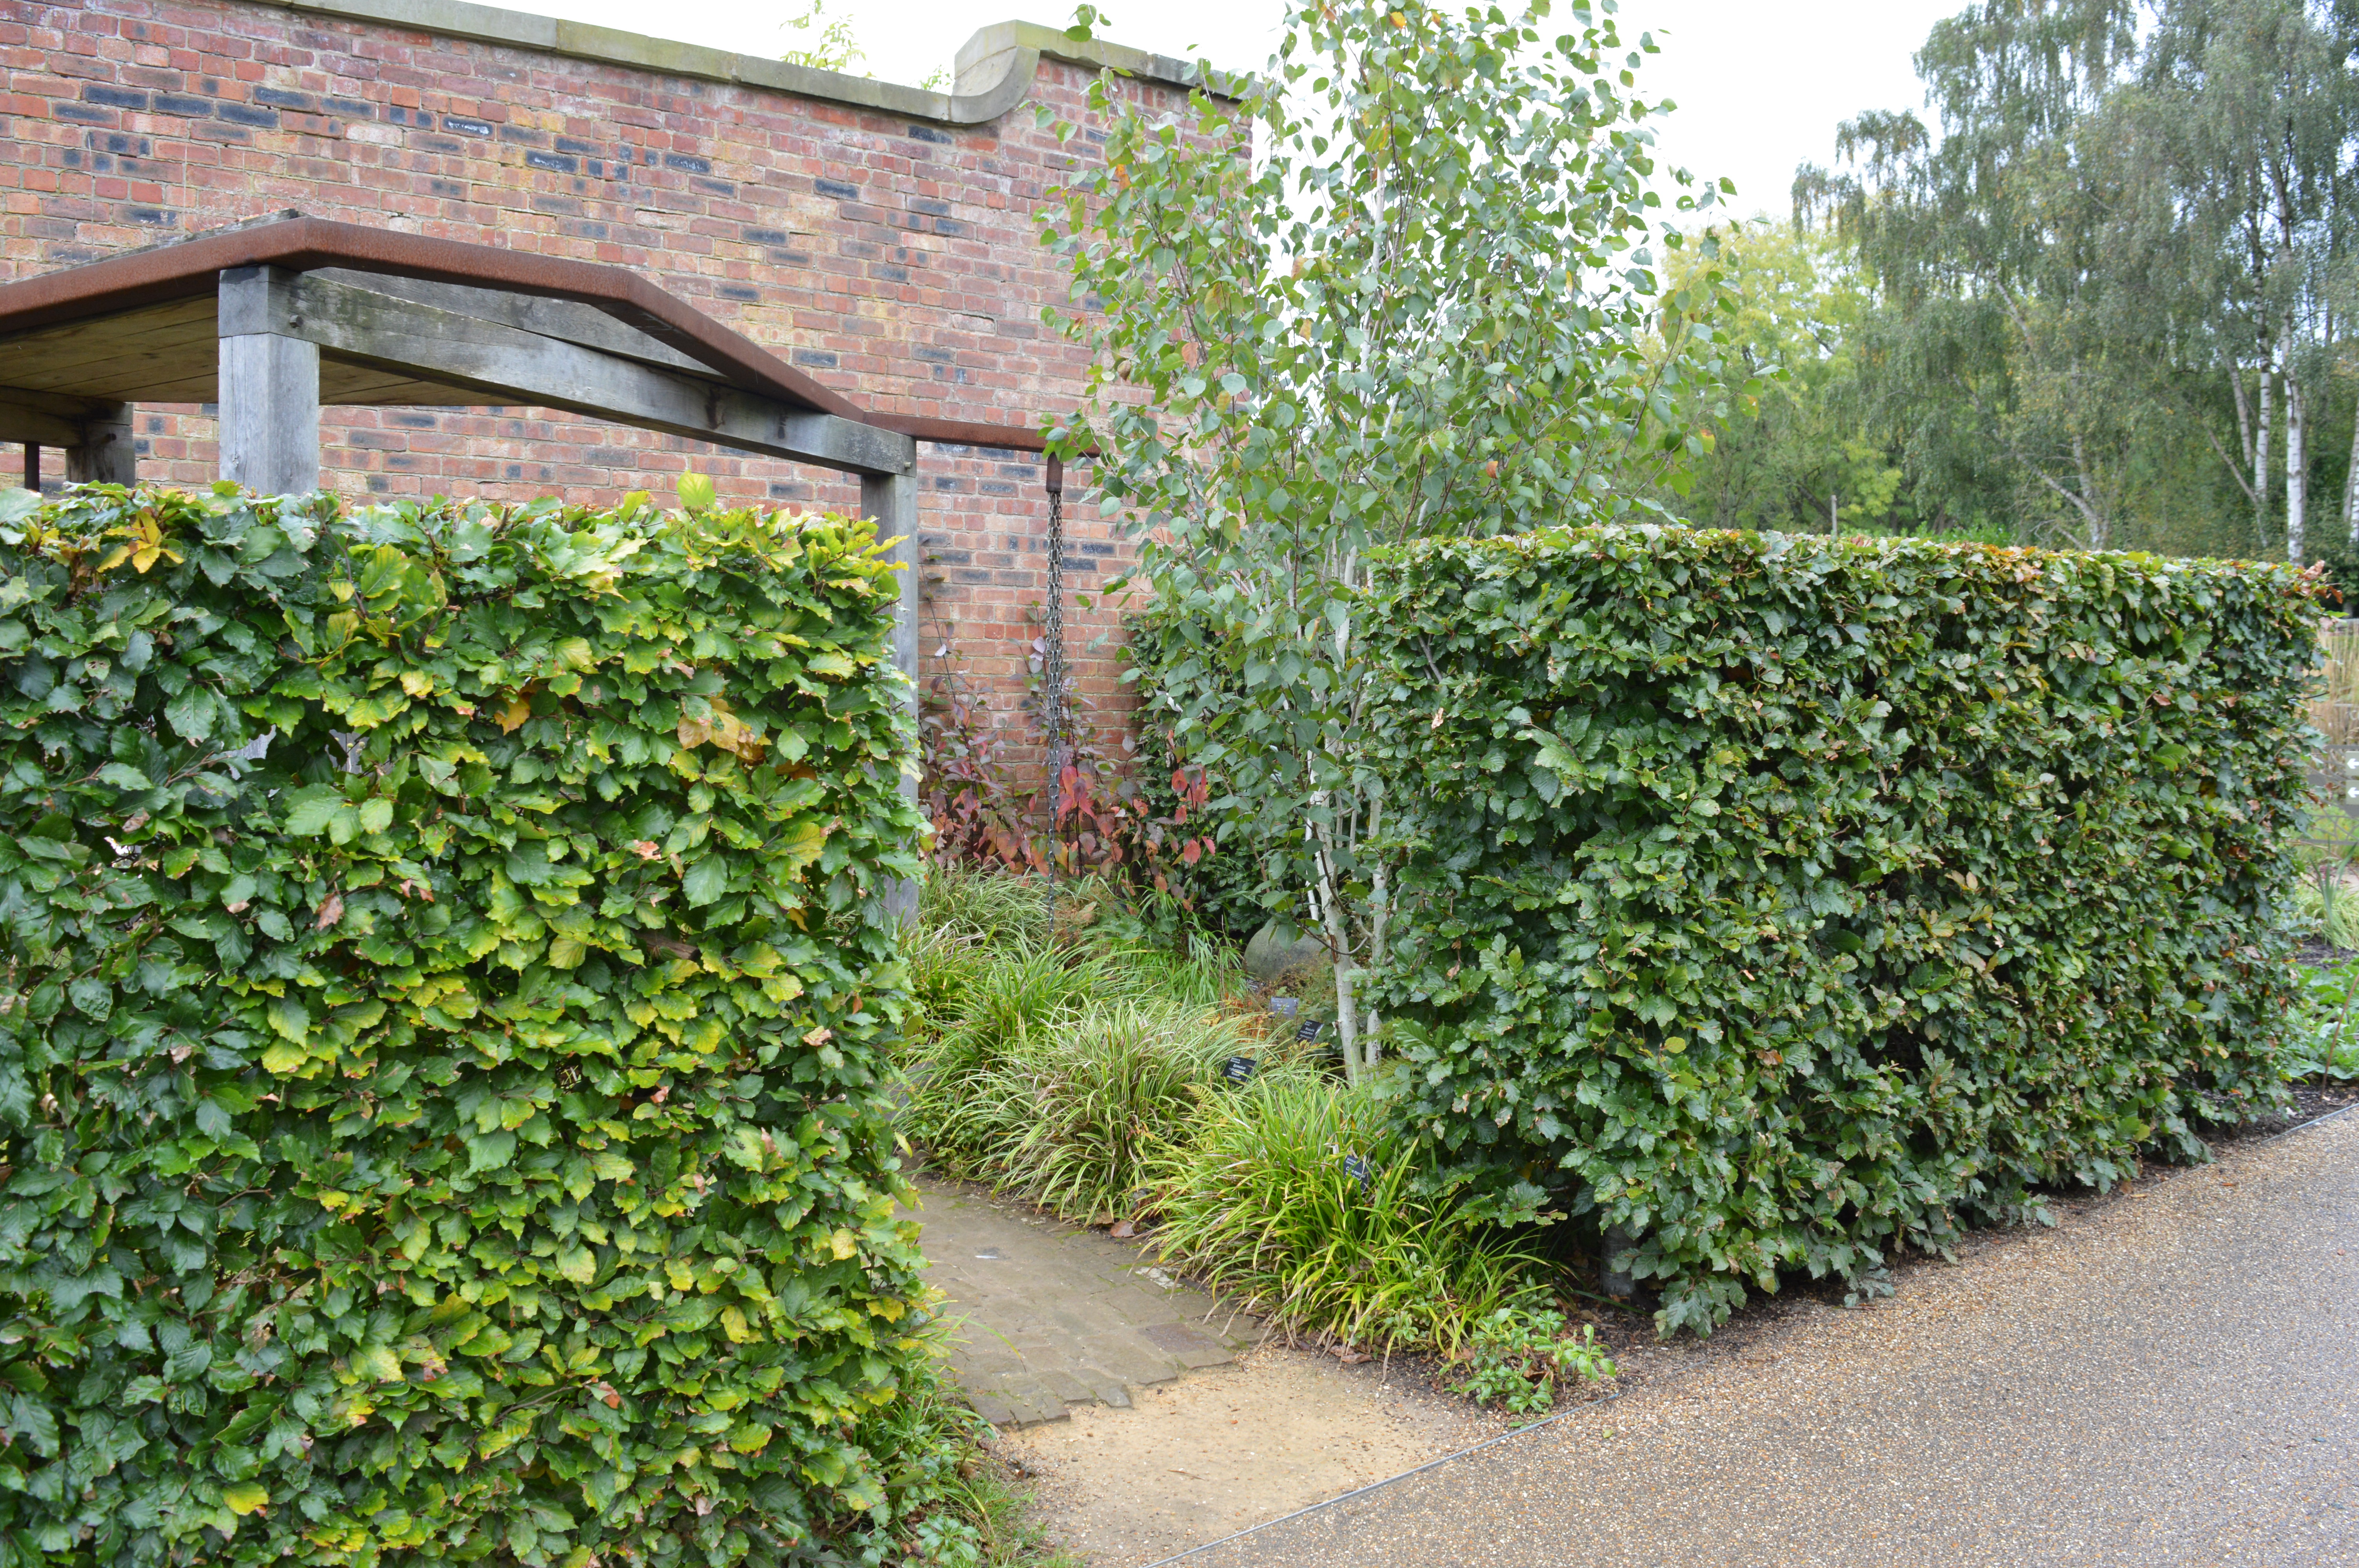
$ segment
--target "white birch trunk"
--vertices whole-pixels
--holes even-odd
[[[2359,547],[2359,410],[2354,410],[2350,464],[2346,483],[2343,511],[2348,537],[2354,547]]]
[[[2288,560],[2300,567],[2306,560],[2307,450],[2306,394],[2289,362],[2286,376],[2287,431],[2286,470]],[[2288,335],[2288,362],[2291,357]]]
[[[2256,423],[2253,445],[2253,467],[2258,545],[2265,549],[2270,528],[2270,503],[2272,488],[2271,457],[2274,409],[2275,353],[2273,349],[2263,360]]]

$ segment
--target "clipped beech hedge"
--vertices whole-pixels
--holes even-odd
[[[440,504],[339,512],[333,502],[91,487],[38,509],[25,492],[0,496],[0,903],[7,965],[0,1002],[0,1559],[22,1564],[782,1562],[882,1534],[929,1457],[890,1446],[932,1390],[913,1238],[890,1217],[897,1177],[878,1066],[904,997],[880,890],[913,870],[917,819],[896,788],[911,741],[887,648],[897,594],[868,526],[813,517]]]
[[[2305,812],[2306,691],[2315,660],[2312,589],[2286,567],[1619,525],[1408,547],[1378,568],[1367,626],[1388,679],[1371,724],[1408,853],[1385,1017],[1408,1061],[1404,1108],[1452,1172],[1476,1179],[1507,1212],[1562,1202],[1636,1243],[1615,1250],[1662,1291],[1661,1327],[1709,1327],[1784,1270],[1872,1280],[1895,1244],[1940,1249],[1964,1223],[2036,1216],[2044,1185],[2115,1182],[2144,1154],[2200,1157],[2199,1129],[2270,1106],[2289,998],[2288,837]]]

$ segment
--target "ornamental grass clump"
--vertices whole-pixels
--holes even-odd
[[[1547,1267],[1496,1228],[1465,1215],[1430,1179],[1415,1140],[1400,1134],[1376,1093],[1307,1074],[1266,1077],[1207,1097],[1186,1141],[1170,1143],[1150,1164],[1162,1251],[1217,1289],[1229,1292],[1295,1331],[1362,1347],[1457,1349],[1473,1324],[1508,1307],[1546,1303]]]
[[[983,1027],[1005,1030],[1014,1019],[1027,1017],[1057,1003],[1037,989],[1043,983],[1057,987],[1067,968],[1049,948],[1053,892],[1047,883],[1005,875],[980,874],[929,863],[921,885],[918,918],[905,925],[899,936],[915,1003],[904,1052],[913,1063],[948,1030],[975,1012],[996,1018]],[[1000,967],[1010,954],[1039,955],[1038,971],[1023,993],[1011,999]]]
[[[2292,1013],[2292,839],[2306,821],[2317,603],[2312,581],[2282,566],[1652,527],[1604,526],[1411,545],[1381,557],[1358,622],[1377,645],[1365,766],[1382,777],[1397,910],[1378,989],[1386,1031],[1405,1057],[1400,1111],[1446,1175],[1473,1183],[1502,1215],[1561,1205],[1615,1238],[1616,1264],[1661,1291],[1660,1327],[1707,1329],[1786,1270],[1872,1280],[1895,1247],[1946,1249],[1962,1224],[2038,1217],[2048,1187],[2114,1183],[2148,1156],[2201,1158],[2203,1130],[2273,1108]]]
[[[869,524],[807,515],[441,503],[339,511],[333,501],[89,486],[52,503],[0,492],[0,908],[6,997],[0,1000],[0,1563],[55,1564],[493,1563],[786,1563],[882,1550],[939,1496],[944,1453],[913,1229],[901,1222],[883,1054],[907,1003],[883,891],[916,871],[917,815],[895,787],[914,740],[888,647],[897,595]]]
[[[1236,1021],[1179,1004],[1124,1000],[1087,1007],[1047,1027],[1015,1036],[997,1057],[927,1097],[935,1108],[925,1122],[928,1151],[946,1170],[1016,1192],[1060,1217],[1092,1224],[1130,1217],[1144,1208],[1145,1162],[1162,1148],[1191,1139],[1198,1109],[1213,1092],[1228,1057],[1268,1053]],[[1309,1068],[1278,1056],[1259,1064],[1258,1072],[1283,1076],[1304,1076]]]

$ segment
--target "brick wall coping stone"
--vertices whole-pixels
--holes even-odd
[[[1059,29],[1019,20],[995,24],[979,30],[956,55],[953,92],[946,93],[563,19],[459,0],[255,0],[288,10],[347,18],[695,79],[765,89],[949,124],[973,126],[1001,118],[1024,101],[1043,57],[1182,87],[1199,85],[1198,64],[1103,40],[1075,42]],[[1211,70],[1202,84],[1221,97],[1238,97],[1245,78]]]

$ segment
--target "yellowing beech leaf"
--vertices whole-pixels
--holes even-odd
[[[819,858],[830,830],[829,825],[809,819],[777,840],[777,849],[786,860],[788,871],[799,871]]]
[[[532,714],[528,693],[518,693],[495,717],[504,733],[512,732],[522,725]]]
[[[263,1054],[262,1064],[267,1072],[282,1076],[291,1074],[299,1069],[307,1059],[307,1054],[302,1047],[281,1041],[273,1043]]]
[[[354,1370],[381,1381],[387,1382],[401,1380],[402,1376],[399,1362],[390,1348],[379,1342],[364,1346],[353,1355],[352,1364]]]
[[[402,687],[410,697],[422,697],[429,694],[433,687],[432,676],[419,671],[404,671],[399,677]]]
[[[250,1481],[233,1484],[223,1488],[222,1501],[233,1513],[242,1517],[250,1515],[268,1503],[268,1493],[261,1484]]]
[[[856,1239],[850,1230],[839,1228],[830,1237],[830,1245],[833,1257],[839,1260],[850,1260],[855,1256],[857,1249]]]

